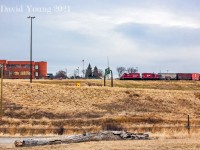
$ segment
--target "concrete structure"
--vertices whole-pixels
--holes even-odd
[[[0,64],[3,64],[4,68],[4,78],[11,79],[29,79],[30,77],[30,61],[14,61],[0,60]],[[47,62],[42,61],[40,62],[36,62],[32,61],[32,78],[35,79],[45,78],[47,74]]]

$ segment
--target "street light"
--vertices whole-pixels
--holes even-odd
[[[31,19],[31,29],[30,42],[30,83],[32,83],[32,19],[36,18],[34,16],[32,17],[30,16],[26,18]]]

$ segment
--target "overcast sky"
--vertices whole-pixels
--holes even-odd
[[[68,70],[68,74],[72,74],[75,69],[80,68],[80,71],[83,67],[82,60],[85,59],[85,68],[90,64],[104,70],[107,66],[107,56],[109,59],[109,63],[112,70],[116,73],[116,66],[133,67],[138,67],[140,72],[172,72],[200,72],[200,0],[42,0],[38,1],[30,0],[0,0],[0,59],[15,60],[30,60],[30,19],[27,19],[28,15],[37,17],[33,21],[33,61],[48,61],[48,72],[56,73],[59,70]]]

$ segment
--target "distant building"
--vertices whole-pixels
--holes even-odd
[[[0,64],[3,64],[4,68],[3,67],[4,73],[4,78],[11,79],[29,79],[30,77],[30,61],[14,61],[0,60]],[[32,61],[32,78],[34,79],[38,79],[45,78],[47,74],[47,62],[42,61],[40,62],[36,62]]]

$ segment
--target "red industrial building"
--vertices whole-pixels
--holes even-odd
[[[3,64],[4,76],[4,78],[11,79],[29,79],[30,77],[30,61],[14,61],[0,60],[0,64]],[[36,62],[32,61],[32,78],[34,79],[38,79],[45,78],[47,74],[47,62],[42,61],[40,62]]]

